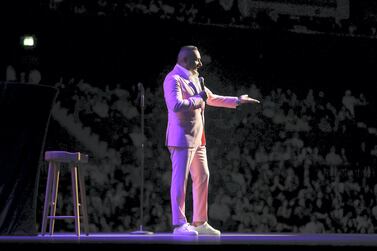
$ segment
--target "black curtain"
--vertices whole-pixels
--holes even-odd
[[[12,83],[0,83],[0,235],[33,235],[37,234],[36,223],[36,213],[38,189],[38,182],[43,149],[52,108],[58,92],[56,88],[43,85]]]

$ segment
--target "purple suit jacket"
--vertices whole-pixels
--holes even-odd
[[[195,94],[201,91],[199,81],[197,77],[190,77],[176,65],[174,68],[166,77],[163,84],[165,101],[168,111],[168,123],[166,133],[166,146],[183,147],[196,147],[200,145],[204,126],[204,110],[206,104],[212,106],[230,108],[236,108],[238,99],[237,97],[222,96],[214,94],[206,87],[208,98],[206,103],[204,101],[199,94]],[[193,82],[197,90],[194,89]]]

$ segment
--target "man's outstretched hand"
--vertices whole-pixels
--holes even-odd
[[[260,103],[260,101],[259,100],[248,97],[248,96],[246,93],[245,95],[241,95],[239,98],[240,102],[240,104],[251,103]]]

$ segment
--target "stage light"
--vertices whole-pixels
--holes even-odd
[[[31,35],[26,35],[22,37],[21,38],[21,43],[24,48],[34,48],[36,45],[36,40],[35,36]]]

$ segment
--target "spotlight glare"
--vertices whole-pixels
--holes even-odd
[[[27,36],[22,37],[22,45],[25,47],[34,47],[35,45],[35,40],[34,36],[27,35]]]

